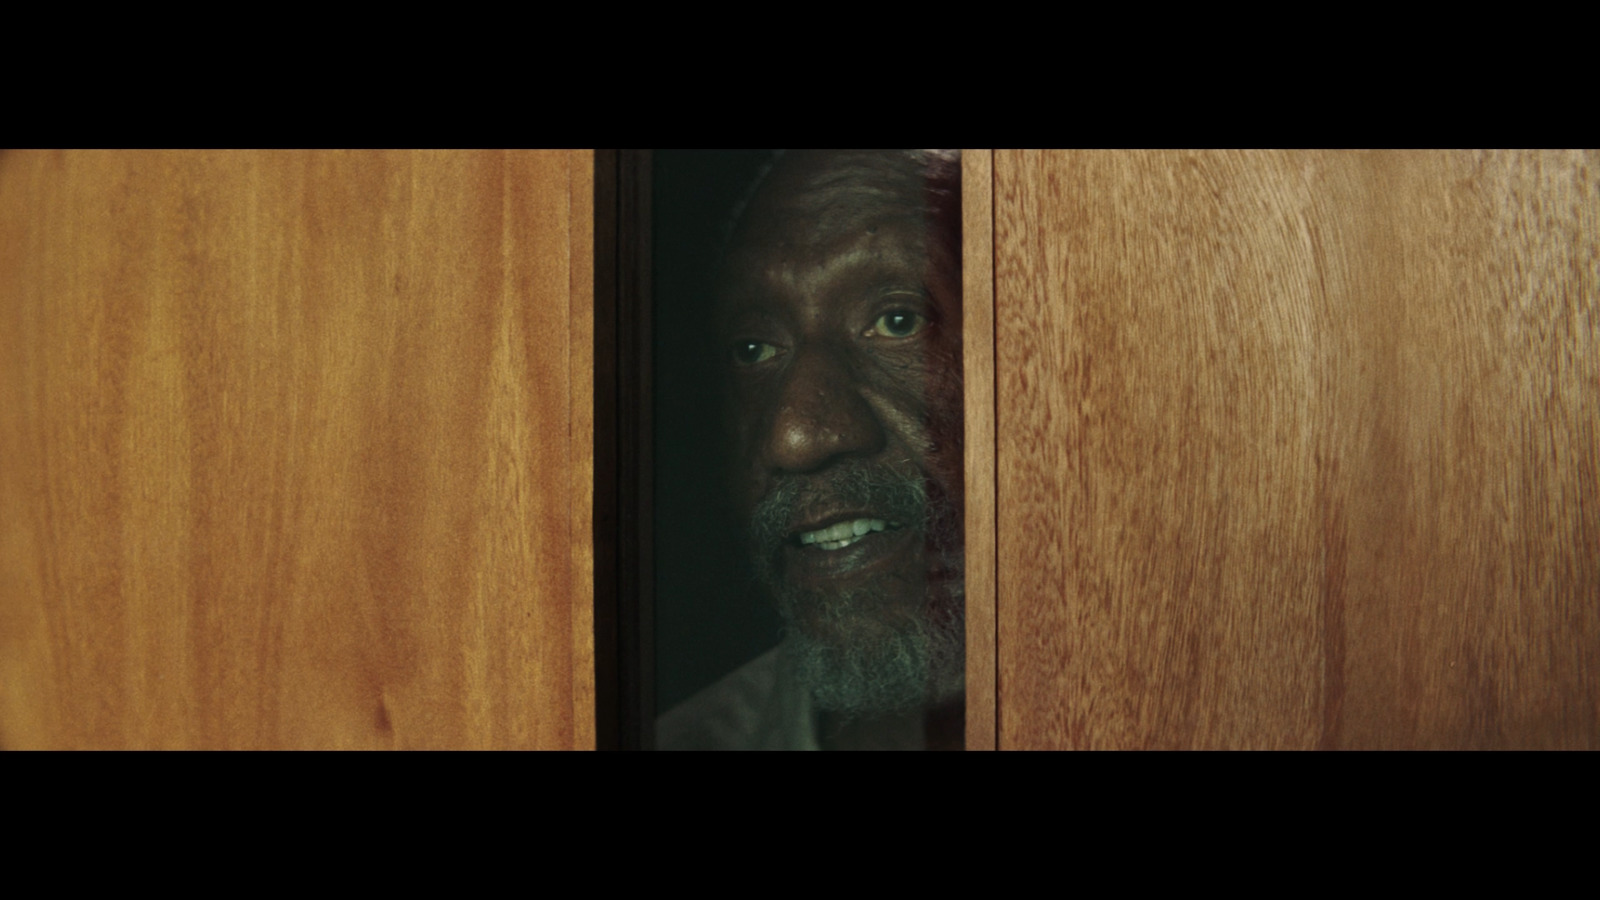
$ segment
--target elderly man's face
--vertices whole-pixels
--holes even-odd
[[[801,667],[822,707],[857,712],[911,708],[949,698],[960,691],[963,654],[961,387],[959,248],[953,230],[932,228],[923,172],[901,154],[790,155],[769,175],[741,222],[730,255],[721,305],[731,384],[731,414],[737,461],[735,493],[750,524],[754,560],[801,648]]]

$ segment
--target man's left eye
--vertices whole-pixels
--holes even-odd
[[[904,311],[891,311],[880,316],[867,331],[865,336],[870,337],[903,338],[911,337],[924,329],[928,322],[926,317],[914,312]]]

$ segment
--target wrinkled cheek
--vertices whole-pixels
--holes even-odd
[[[964,425],[963,404],[960,383],[946,383],[935,386],[936,394],[930,398],[930,413],[929,432],[934,448],[929,460],[929,475],[935,484],[930,485],[930,500],[933,491],[937,491],[941,502],[956,516],[955,524],[959,527],[964,506]]]
[[[723,497],[740,521],[747,524],[750,516],[761,499],[763,491],[756,460],[758,422],[750,416],[745,405],[730,403],[725,414],[728,425],[726,429],[726,446],[732,448],[724,479],[725,489]]]

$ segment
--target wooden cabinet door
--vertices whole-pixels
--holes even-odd
[[[996,152],[994,157],[998,744],[1004,748],[1543,748],[1600,746],[1600,245],[1600,155],[1556,152]]]
[[[594,745],[590,523],[593,157],[590,152],[149,152],[0,153],[0,640],[0,745],[8,748],[583,747]]]

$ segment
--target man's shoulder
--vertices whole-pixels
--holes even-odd
[[[671,750],[806,749],[814,746],[808,700],[795,689],[785,670],[780,648],[775,648],[743,666],[662,715],[657,722],[656,748]]]

